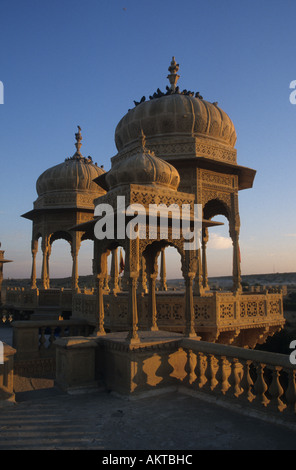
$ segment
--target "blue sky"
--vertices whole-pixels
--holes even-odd
[[[158,88],[165,90],[167,70],[173,54],[180,65],[180,87],[200,92],[206,100],[217,101],[234,122],[238,134],[237,147],[239,164],[256,169],[257,173],[253,189],[240,192],[242,274],[296,271],[295,171],[296,167],[296,106],[289,102],[289,83],[296,78],[295,55],[295,32],[296,2],[288,0],[209,0],[205,1],[103,0],[0,0],[0,80],[4,85],[5,102],[0,107],[1,196],[0,203],[0,240],[8,258],[15,262],[5,266],[5,277],[29,277],[31,267],[31,223],[19,216],[31,209],[36,196],[35,184],[39,175],[46,169],[63,161],[74,153],[74,136],[78,123],[82,129],[83,141],[82,152],[109,170],[111,157],[115,154],[114,131],[118,122],[136,100],[153,93]],[[231,248],[229,244],[227,227],[215,229],[208,254],[210,275],[226,275],[231,273]],[[55,242],[51,259],[51,276],[69,275],[71,262],[69,248],[62,242]],[[80,255],[80,275],[90,272],[91,246],[85,242]]]

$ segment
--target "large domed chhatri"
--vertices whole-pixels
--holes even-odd
[[[168,76],[171,86],[167,86],[164,94],[159,88],[147,101],[144,95],[139,103],[135,101],[135,107],[129,111],[119,122],[115,131],[115,143],[119,153],[124,153],[134,147],[142,129],[147,139],[149,147],[158,154],[159,150],[163,154],[191,153],[197,156],[207,156],[214,159],[227,159],[233,163],[236,163],[236,152],[234,148],[236,141],[236,131],[233,123],[227,114],[219,107],[217,102],[212,103],[203,99],[199,92],[195,93],[187,90],[180,91],[179,87],[176,85],[179,78],[178,72],[179,66],[173,57],[169,70],[170,74]],[[175,144],[183,145],[187,143],[197,144],[190,149],[170,148],[164,149],[164,145]],[[157,144],[162,144],[160,150]],[[229,155],[224,154],[228,151]]]

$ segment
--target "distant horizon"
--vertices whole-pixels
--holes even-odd
[[[281,272],[267,273],[269,272],[263,273],[241,274],[242,277],[261,276],[280,275],[291,274],[295,274],[296,276],[296,271],[291,271],[293,272]],[[4,277],[3,282],[6,280],[30,280],[30,277]],[[232,278],[232,275],[223,275],[219,276],[209,276],[208,279],[223,278]],[[71,276],[62,276],[60,277],[51,277],[51,280],[71,279]],[[166,277],[167,281],[179,280],[183,280],[183,278],[170,278]],[[92,277],[95,275],[91,274],[87,274],[85,275],[80,275],[79,278],[88,277]],[[38,281],[42,280],[39,278],[37,278],[37,282]]]

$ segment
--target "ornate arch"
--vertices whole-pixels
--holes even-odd
[[[217,215],[221,215],[225,216],[228,220],[230,223],[231,217],[231,209],[230,205],[227,201],[220,198],[221,197],[215,197],[217,198],[207,200],[203,207],[203,217],[206,219],[211,219]]]
[[[61,239],[62,239],[70,243],[71,246],[72,244],[73,238],[71,234],[70,233],[66,231],[61,230],[59,231],[53,232],[53,233],[49,235],[49,243],[52,245],[54,241]]]

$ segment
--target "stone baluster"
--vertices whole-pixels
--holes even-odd
[[[50,349],[54,346],[53,344],[55,340],[55,327],[51,327],[50,330],[49,345],[48,349]]]
[[[272,382],[268,390],[271,396],[270,405],[268,406],[270,406],[281,412],[286,408],[286,406],[281,399],[282,396],[284,392],[280,382],[280,372],[282,369],[282,367],[276,366],[270,366],[272,369]]]
[[[214,355],[212,354],[208,354],[207,357],[207,368],[205,372],[207,379],[207,385],[206,387],[211,391],[213,391],[216,387],[218,383],[218,381],[216,378],[215,362],[216,360]]]
[[[45,335],[45,327],[41,327],[40,337],[39,342],[39,350],[41,351],[45,349],[45,344],[46,340]]]
[[[234,396],[237,398],[243,393],[243,390],[240,385],[241,381],[240,373],[239,373],[241,366],[240,361],[236,358],[231,358],[230,360],[231,368],[231,372],[229,378],[229,380],[230,386],[228,391],[229,395]]]
[[[188,371],[188,382],[191,386],[194,383],[197,378],[195,371],[197,364],[197,357],[195,353],[190,349],[189,349],[187,353],[187,357]]]
[[[284,371],[287,373],[288,381],[288,385],[286,391],[285,396],[287,403],[287,411],[294,413],[296,413],[296,370],[294,369],[288,369]]]
[[[245,400],[249,402],[250,403],[255,399],[255,395],[252,392],[253,386],[254,384],[250,374],[250,367],[253,361],[247,360],[243,362],[243,371],[244,369],[243,377],[241,383],[241,384],[243,391],[240,398]]]
[[[219,390],[224,396],[228,390],[230,386],[229,382],[228,381],[227,369],[228,363],[227,358],[224,356],[220,356],[219,359],[219,367],[216,378],[217,378],[219,386]]]
[[[269,400],[266,396],[266,392],[268,388],[264,376],[264,369],[265,371],[266,364],[260,363],[256,363],[257,378],[254,385],[255,394],[255,398],[254,402],[258,403],[264,406],[265,407],[269,404]]]
[[[197,360],[196,370],[197,376],[197,384],[198,388],[202,389],[205,385],[207,382],[206,370],[207,368],[206,356],[202,353],[198,351],[196,356]]]

